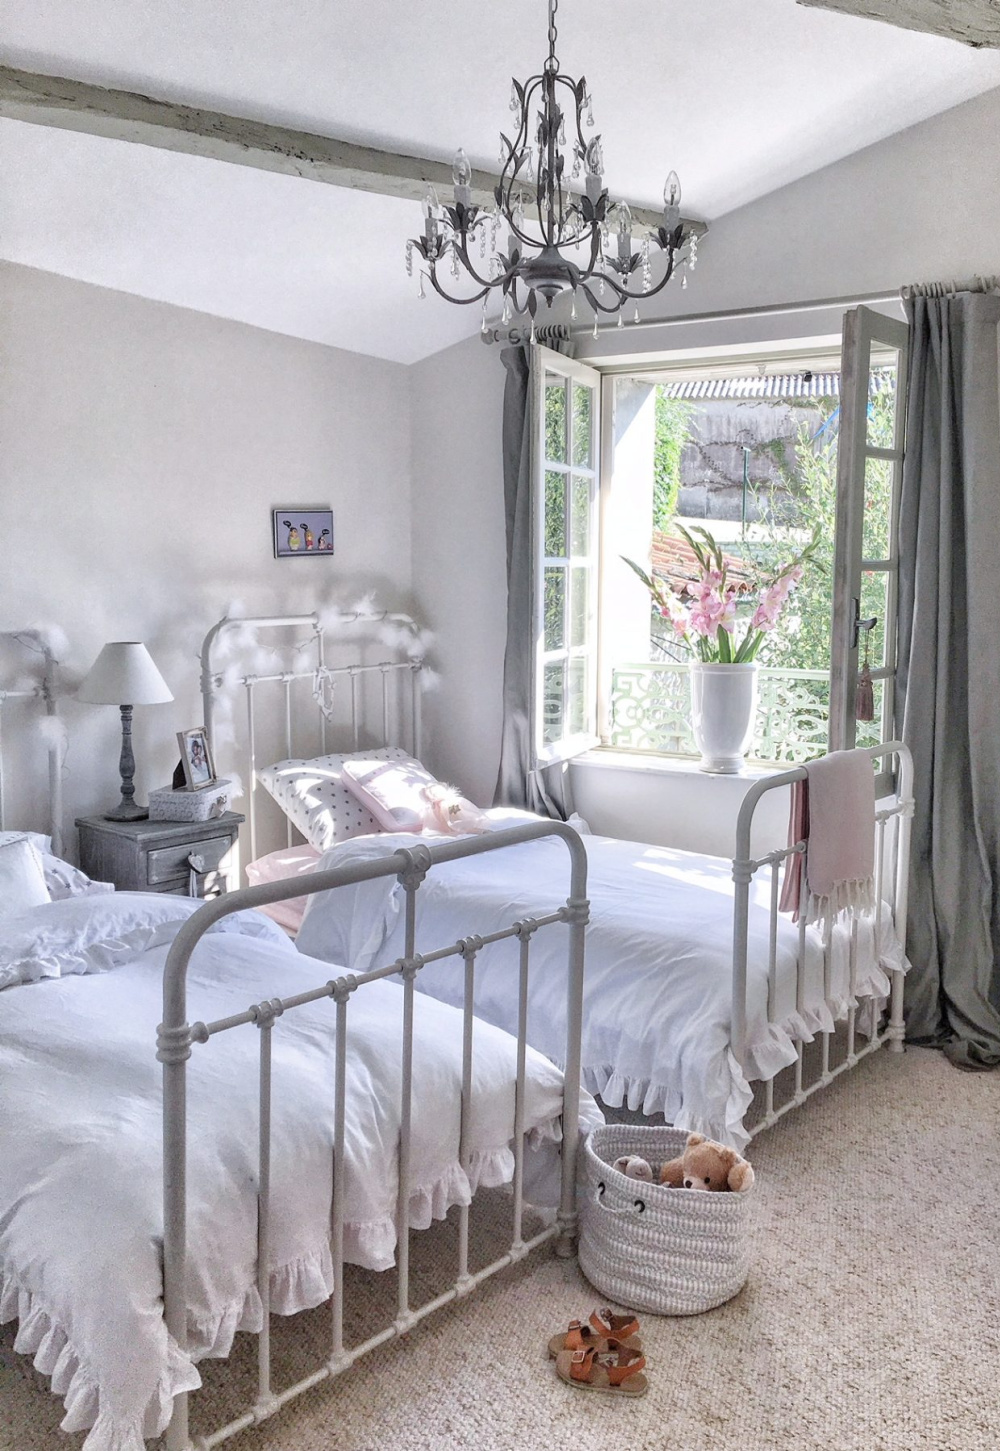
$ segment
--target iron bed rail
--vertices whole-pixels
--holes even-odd
[[[748,971],[750,888],[758,869],[771,868],[769,924],[767,1022],[773,1023],[777,982],[777,934],[780,869],[792,856],[808,852],[806,839],[756,858],[750,849],[754,811],[764,794],[808,778],[805,767],[796,767],[754,783],[745,796],[737,819],[736,852],[732,868],[734,886],[731,1050],[744,1073],[747,1062]],[[857,1047],[857,965],[859,914],[852,908],[849,917],[847,1050],[843,1062],[830,1067],[830,1040],[835,1030],[821,1030],[821,1068],[817,1080],[804,1084],[804,1043],[800,1037],[796,1043],[795,1084],[792,1098],[775,1108],[773,1078],[766,1081],[764,1116],[748,1130],[753,1137],[886,1042],[893,1052],[903,1052],[905,1033],[903,1014],[903,970],[895,966],[890,973],[889,1020],[882,1034],[876,1022],[865,1046]],[[898,773],[895,803],[876,812],[874,949],[877,953],[882,934],[886,877],[886,830],[889,820],[897,820],[891,927],[905,945],[907,917],[910,831],[913,812],[913,763],[910,751],[900,740],[864,748],[873,762],[884,757],[898,759]],[[805,1004],[807,936],[806,912],[800,913],[796,969],[796,1008],[801,1013]],[[823,924],[823,999],[830,997],[833,948],[832,923]]]
[[[250,1022],[260,1030],[257,1285],[264,1311],[258,1346],[258,1384],[255,1404],[229,1424],[194,1444],[189,1437],[187,1393],[177,1395],[166,1437],[166,1451],[202,1451],[263,1420],[314,1385],[339,1374],[371,1349],[408,1330],[436,1309],[464,1295],[547,1239],[558,1237],[557,1252],[570,1255],[576,1228],[576,1164],[579,1115],[585,927],[588,918],[586,849],[576,831],[562,823],[538,821],[491,833],[397,850],[380,859],[246,889],[210,900],[183,924],[169,950],[163,973],[163,1019],[157,1035],[157,1057],[163,1066],[163,1286],[166,1329],[183,1351],[187,1344],[187,1064],[195,1045]],[[451,1288],[415,1311],[409,1305],[409,1201],[415,979],[426,962],[459,955],[465,963],[460,1147],[459,1162],[468,1167],[467,1128],[472,1092],[475,957],[485,944],[507,937],[520,938],[519,1019],[514,1110],[514,1229],[510,1251],[482,1270],[469,1272],[469,1206],[460,1209],[458,1271]],[[326,998],[334,1000],[336,1053],[331,1240],[334,1279],[330,1356],[320,1368],[277,1395],[271,1388],[269,1324],[269,1264],[271,1037],[275,1020],[289,1010]],[[366,973],[339,976],[297,996],[251,1004],[245,1012],[209,1023],[187,1021],[186,974],[191,955],[202,936],[219,920],[237,911],[395,875],[405,894],[405,951],[402,959]],[[344,1193],[343,1181],[348,1004],[359,986],[398,974],[403,978],[402,1084],[397,1225],[398,1304],[395,1321],[359,1346],[345,1350],[343,1339]],[[561,907],[486,936],[471,936],[423,955],[416,951],[416,899],[422,879],[437,865],[552,836],[564,841],[570,857],[570,894]],[[563,1134],[560,1200],[556,1223],[526,1241],[522,1238],[524,1113],[528,976],[531,937],[555,922],[568,924],[567,1030],[562,1109]]]

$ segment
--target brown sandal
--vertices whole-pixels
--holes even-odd
[[[560,1332],[551,1337],[548,1343],[548,1354],[554,1358],[564,1351],[574,1352],[583,1349],[593,1349],[605,1352],[608,1348],[608,1343],[605,1337],[598,1336],[589,1324],[585,1324],[578,1320],[572,1320],[566,1332]]]
[[[612,1342],[641,1353],[642,1346],[638,1335],[640,1322],[632,1313],[614,1314],[610,1309],[606,1308],[599,1312],[595,1310],[590,1317],[590,1325],[596,1333]]]
[[[571,1321],[567,1331],[553,1336],[548,1343],[548,1354],[554,1358],[564,1351],[575,1351],[583,1349],[593,1349],[599,1353],[604,1353],[617,1344],[641,1354],[642,1346],[638,1333],[639,1321],[632,1315],[613,1315],[609,1308],[600,1312],[594,1311],[590,1318],[590,1324],[584,1324],[578,1320]]]
[[[556,1369],[561,1379],[574,1388],[599,1391],[630,1397],[643,1396],[648,1390],[648,1379],[642,1372],[646,1366],[645,1358],[621,1346],[617,1351],[600,1354],[592,1348],[561,1352],[556,1358]]]

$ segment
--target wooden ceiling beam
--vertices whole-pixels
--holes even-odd
[[[0,66],[0,117],[90,134],[294,176],[335,186],[420,202],[427,183],[432,183],[444,200],[452,193],[451,163],[391,152],[258,121],[156,99],[137,93]],[[497,176],[473,170],[472,199],[479,206],[492,205]],[[656,227],[662,222],[660,212],[630,202],[633,218],[643,226]],[[700,234],[708,230],[705,222],[688,223]]]
[[[928,33],[955,40],[976,48],[1000,48],[1000,0],[798,0],[799,4],[815,8],[822,8],[853,16],[881,21],[903,28]]]

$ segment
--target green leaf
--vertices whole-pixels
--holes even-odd
[[[724,664],[732,662],[731,640],[729,632],[720,625],[717,632],[718,644],[719,662]]]
[[[619,556],[635,573],[651,593],[656,594],[656,587],[653,580],[650,577],[639,565],[630,559],[624,556]]]

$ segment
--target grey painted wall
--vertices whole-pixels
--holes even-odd
[[[235,598],[251,613],[308,610],[376,586],[387,605],[408,607],[410,583],[410,429],[407,369],[387,363],[9,264],[0,270],[0,630],[51,620],[71,635],[71,667],[86,670],[106,639],[145,640],[177,698],[173,705],[135,708],[138,796],[168,781],[177,755],[173,732],[201,721],[196,654],[203,633]],[[117,799],[117,710],[70,703],[64,709],[72,733],[65,788],[68,815],[97,810]],[[270,532],[271,505],[329,502],[335,512],[336,552],[332,559],[273,560]],[[12,812],[39,819],[24,793],[41,789],[37,776],[10,782]]]

